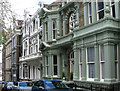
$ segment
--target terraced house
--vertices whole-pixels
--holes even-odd
[[[43,28],[42,34],[43,38],[43,42],[40,46],[40,50],[42,51],[43,69],[43,73],[42,77],[45,79],[63,79],[64,76],[67,81],[72,80],[78,84],[79,85],[86,86],[90,87],[91,85],[95,87],[95,88],[100,87],[108,88],[112,88],[113,83],[115,87],[119,86],[120,76],[120,26],[120,2],[117,0],[111,0],[108,2],[99,2],[96,0],[89,2],[63,2],[61,3],[55,2],[50,5],[46,8],[41,9],[41,14],[43,14],[42,20]],[[119,88],[114,91],[119,91]]]
[[[40,50],[39,52],[39,47],[41,43],[42,39],[42,22],[40,14],[41,9],[38,9],[35,14],[31,16],[27,11],[25,11],[25,15],[24,22],[22,29],[22,35],[23,33],[22,38],[22,57],[20,57],[19,64],[19,79],[22,80],[36,80],[41,79],[42,73],[42,55]]]

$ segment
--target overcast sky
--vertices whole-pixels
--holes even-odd
[[[24,9],[26,9],[30,11],[32,12],[30,13],[34,13],[38,8],[39,7],[38,4],[39,1],[42,2],[47,3],[45,4],[49,4],[53,2],[54,1],[56,0],[10,0],[8,1],[10,2],[12,6],[12,10],[16,12],[17,14],[21,16],[22,15],[24,14]]]

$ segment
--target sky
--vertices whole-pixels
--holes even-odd
[[[54,1],[56,0],[8,0],[11,4],[12,10],[17,13],[17,15],[21,17],[24,13],[24,11],[25,9],[29,11],[30,11],[31,15],[32,14],[39,8],[38,2],[42,2],[46,4],[49,4],[53,2]]]

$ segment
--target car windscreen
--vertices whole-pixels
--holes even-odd
[[[26,87],[27,85],[27,83],[25,82],[20,82],[19,85],[19,87]]]
[[[61,81],[52,81],[52,84],[56,87],[54,88],[63,89],[69,88],[66,84]]]

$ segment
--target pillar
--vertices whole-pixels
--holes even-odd
[[[61,65],[60,54],[58,54],[57,57],[57,63],[58,67],[57,70],[58,74],[57,72],[59,79],[61,76]]]
[[[120,42],[118,45],[118,79],[120,82]]]
[[[97,20],[97,13],[96,10],[97,12],[96,7],[96,2],[94,1],[91,2],[92,12],[92,23],[96,22]]]
[[[88,3],[86,2],[84,2],[83,6],[84,4],[84,24],[85,26],[89,24],[88,11]]]
[[[115,18],[119,19],[120,17],[120,11],[119,0],[115,0]]]
[[[46,74],[45,69],[45,55],[42,56],[42,61],[43,65],[42,66],[43,69],[42,72],[43,70],[42,74],[43,72],[42,77],[45,77]]]
[[[105,57],[105,82],[111,82],[115,81],[115,66],[114,53],[114,44],[112,43],[105,43],[104,45],[104,49],[105,55],[104,53]]]
[[[86,62],[86,48],[83,47],[81,48],[82,54],[81,53],[82,59],[82,80],[86,80],[87,78],[86,67],[87,69]]]
[[[75,80],[79,80],[79,49],[75,48],[74,51],[74,75],[73,79]]]
[[[52,59],[52,55],[50,55],[52,54],[48,55],[48,60],[49,68],[48,73],[48,77],[52,78],[54,73],[53,72],[53,64]]]
[[[100,66],[99,53],[99,45],[97,43],[95,46],[95,81],[100,81]]]
[[[63,37],[65,34],[66,27],[65,29],[66,22],[65,15],[63,15]]]

